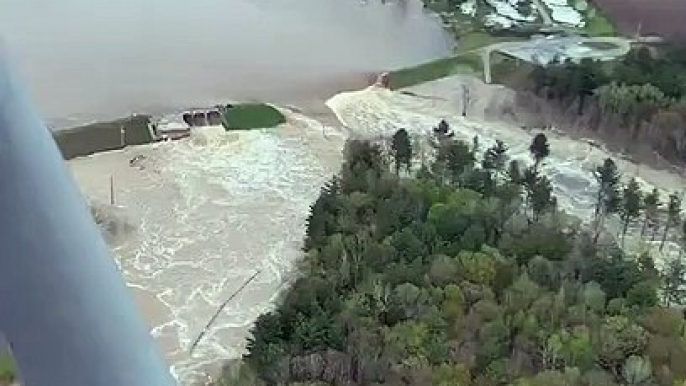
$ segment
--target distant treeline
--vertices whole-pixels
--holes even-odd
[[[585,59],[579,63],[567,62],[557,62],[545,67],[538,67],[531,73],[529,87],[537,95],[552,103],[555,107],[563,110],[561,117],[612,139],[625,139],[622,144],[629,149],[636,146],[643,146],[672,162],[686,163],[686,47],[667,47],[659,52],[643,47],[630,52],[623,60],[615,62],[599,62]]]

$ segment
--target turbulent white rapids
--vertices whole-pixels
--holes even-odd
[[[303,117],[290,116],[290,121],[276,132],[260,131],[227,133],[221,128],[203,129],[189,140],[137,147],[85,157],[69,162],[86,197],[100,203],[109,201],[109,178],[113,175],[116,205],[122,208],[137,231],[123,242],[112,244],[126,281],[135,289],[136,299],[181,384],[190,385],[204,379],[205,371],[215,372],[223,360],[239,356],[250,324],[270,303],[286,273],[298,256],[309,206],[316,197],[320,187],[335,171],[339,163],[341,137],[328,133],[327,139],[321,138],[322,126]],[[188,349],[218,307],[257,270],[262,272],[227,307],[191,356]],[[131,167],[128,161],[137,156],[139,160]]]
[[[529,131],[502,122],[512,105],[513,92],[502,86],[487,85],[472,77],[456,76],[410,88],[412,95],[376,88],[339,94],[326,102],[345,126],[358,130],[358,134],[375,137],[392,135],[397,128],[404,128],[415,134],[429,135],[440,119],[446,119],[452,126],[457,136],[471,143],[474,136],[478,136],[481,149],[491,146],[497,138],[508,144],[510,156],[526,164],[531,162],[528,147],[534,134],[539,131]],[[660,188],[664,201],[669,193],[683,190],[684,178],[674,173],[652,169],[644,165],[638,165],[606,150],[591,141],[575,140],[547,130],[552,153],[541,168],[553,181],[558,202],[563,210],[583,220],[589,220],[593,212],[597,187],[592,171],[608,157],[614,159],[625,178],[635,177],[645,190],[655,187]],[[469,88],[470,99],[467,118],[461,116],[463,84]]]
[[[194,134],[191,140],[130,148],[69,161],[86,197],[100,203],[109,201],[109,176],[114,178],[116,204],[136,230],[122,241],[112,245],[128,284],[133,288],[139,305],[182,385],[191,385],[204,379],[206,373],[216,371],[221,361],[241,355],[249,325],[258,314],[267,308],[299,254],[308,208],[317,195],[321,186],[339,168],[345,136],[340,128],[328,127],[301,115],[288,113],[288,123],[275,130],[226,133],[219,127]],[[499,123],[498,105],[507,102],[507,90],[466,78],[451,78],[412,89],[419,97],[373,88],[338,95],[326,102],[352,136],[375,136],[391,134],[401,126],[414,133],[426,133],[441,119],[448,119],[458,135],[469,140],[478,133],[484,148],[497,138],[508,144],[514,157],[526,160],[531,134],[518,128]],[[610,154],[583,141],[576,141],[550,134],[551,156],[544,169],[553,179],[560,204],[570,213],[587,218],[592,208],[594,183],[590,170]],[[669,191],[680,189],[684,181],[676,175],[635,165],[619,160],[620,167],[625,174],[639,177],[642,182]],[[263,271],[224,311],[192,355],[188,354],[189,347],[219,305],[258,269]],[[467,119],[460,117],[461,86],[465,82],[469,84],[473,101]],[[143,156],[133,166],[128,161],[137,156]]]

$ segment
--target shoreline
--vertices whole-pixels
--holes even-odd
[[[219,104],[246,102],[256,102],[279,106],[294,106],[302,110],[306,110],[313,104],[322,104],[328,99],[341,92],[357,90],[365,87],[372,83],[376,76],[385,69],[363,71],[353,71],[334,74],[309,81],[304,86],[298,85],[284,89],[279,87],[272,92],[273,96],[260,98],[250,97],[237,98],[228,96],[216,99],[211,103],[199,101],[182,106],[169,106],[165,108],[141,109],[136,109],[124,114],[103,114],[99,117],[88,118],[55,117],[46,119],[46,125],[54,133],[65,131],[75,131],[87,126],[121,120],[134,116],[151,116],[156,117],[177,114],[188,109],[208,107]],[[71,124],[61,124],[58,122],[71,122],[75,122]],[[292,95],[288,98],[284,97],[287,93]]]
[[[158,141],[149,125],[156,119],[166,117],[179,118],[188,108],[159,111],[155,114],[151,113],[133,113],[127,116],[111,119],[101,119],[74,126],[50,130],[65,160],[77,158],[114,150],[119,150],[129,146],[151,144]],[[341,74],[323,79],[319,82],[313,81],[308,85],[300,88],[300,92],[296,92],[294,97],[287,101],[258,101],[262,104],[278,109],[283,107],[331,125],[339,124],[329,109],[325,106],[325,101],[341,92],[352,91],[364,88],[372,83],[378,72],[365,71]],[[259,103],[253,100],[246,100],[239,103]],[[224,98],[221,103],[226,103],[230,99]]]

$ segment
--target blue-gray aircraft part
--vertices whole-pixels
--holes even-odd
[[[27,386],[171,386],[176,384],[135,306],[133,300],[99,231],[50,133],[32,106],[22,83],[16,78],[6,57],[0,53],[0,226],[0,329],[9,343],[19,367],[20,381]]]

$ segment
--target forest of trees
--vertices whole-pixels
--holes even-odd
[[[686,47],[667,47],[658,52],[642,47],[632,51],[622,60],[614,62],[597,62],[586,59],[577,64],[570,61],[537,68],[530,74],[534,92],[568,113],[567,117],[584,116],[582,126],[618,138],[625,138],[625,145],[646,144],[667,160],[680,163],[686,162]]]
[[[347,142],[342,171],[324,187],[311,209],[299,275],[273,310],[260,316],[254,325],[242,369],[219,385],[388,385],[487,386],[496,385],[545,386],[682,385],[686,378],[686,342],[684,315],[677,306],[684,296],[684,265],[680,256],[674,256],[663,271],[657,270],[649,254],[632,256],[619,247],[625,235],[657,240],[684,239],[678,194],[661,203],[658,192],[642,192],[635,180],[623,181],[611,158],[597,166],[598,195],[591,227],[583,227],[558,209],[550,180],[538,171],[552,150],[544,134],[535,135],[530,147],[531,161],[526,165],[509,158],[507,144],[499,141],[486,148],[476,138],[471,144],[449,137],[446,121],[436,127],[429,151],[401,128],[387,145],[355,140]],[[610,231],[616,238],[601,237],[608,219],[623,225]]]

